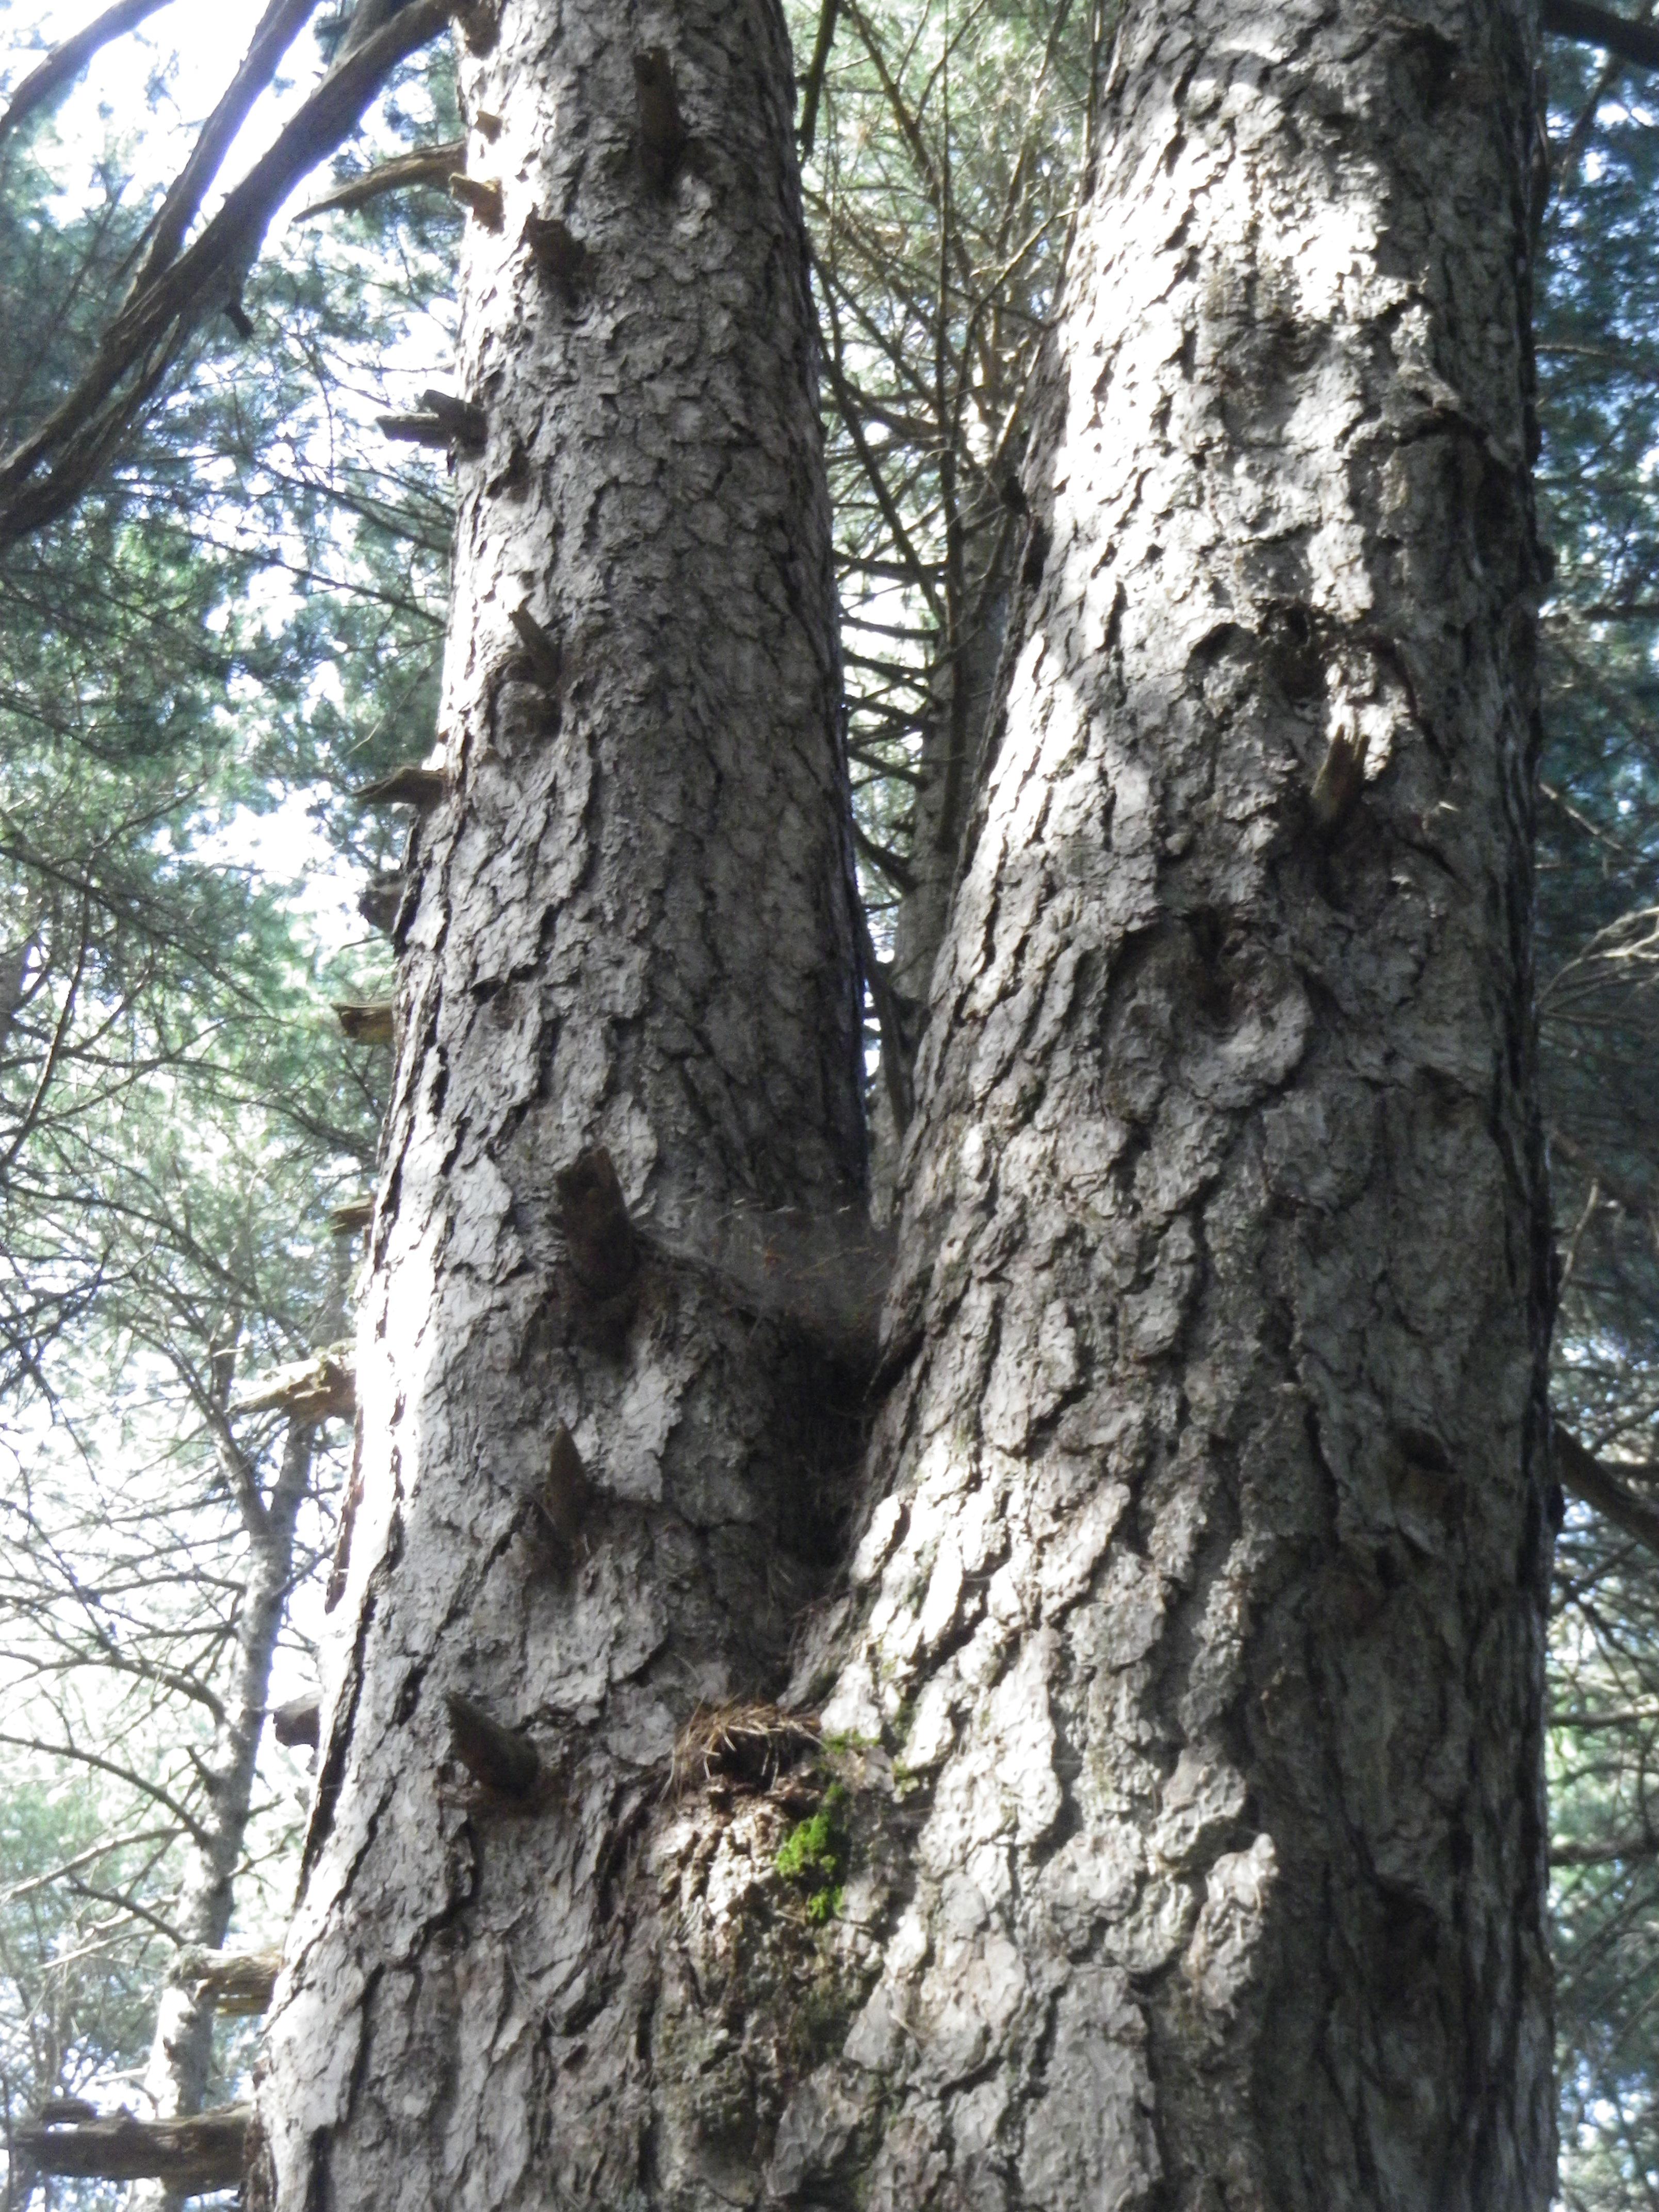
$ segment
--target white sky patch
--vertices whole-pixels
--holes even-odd
[[[374,934],[357,910],[356,899],[362,887],[362,871],[345,866],[318,830],[312,813],[319,795],[315,790],[295,790],[270,811],[236,809],[216,831],[191,841],[196,858],[249,876],[278,896],[326,957],[372,941]]]

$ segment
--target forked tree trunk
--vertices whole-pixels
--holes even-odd
[[[651,1958],[616,1910],[680,1730],[698,1705],[777,1690],[797,1608],[819,1585],[856,1455],[856,1389],[838,1376],[842,1247],[863,1237],[864,1178],[854,915],[833,584],[786,36],[777,0],[696,0],[629,9],[605,0],[516,0],[493,27],[471,9],[461,80],[475,191],[465,259],[461,396],[488,419],[483,449],[458,454],[462,490],[441,737],[452,784],[417,833],[418,884],[399,921],[402,1037],[358,1364],[361,1452],[303,1889],[270,2027],[252,2197],[284,2206],[549,2203],[548,2164],[593,2107],[592,2187],[622,2202],[651,2140]],[[601,1146],[616,1168],[638,1237],[606,1220]]]
[[[706,466],[707,343],[765,350],[749,268],[797,315],[779,74],[746,106],[772,17],[704,3],[635,35],[670,49],[705,156],[655,213],[627,197],[624,44],[597,3],[526,27],[472,82],[501,114],[507,232],[474,252],[471,300],[492,446],[465,499],[450,700],[465,794],[428,836],[365,1375],[364,1478],[351,1565],[352,1630],[263,2103],[259,2203],[709,2208],[736,2205],[1516,2212],[1548,2201],[1552,2136],[1539,1759],[1549,1261],[1532,1076],[1527,848],[1534,730],[1526,191],[1535,130],[1527,36],[1508,0],[1462,0],[1430,23],[1372,0],[1332,13],[1155,0],[1126,15],[1026,487],[1036,515],[996,752],[939,965],[919,1077],[860,1537],[842,1599],[813,1617],[788,1702],[823,1711],[816,1769],[774,1716],[710,1729],[678,1795],[662,1790],[668,1741],[690,1698],[766,1683],[781,1623],[763,1595],[763,1553],[787,1554],[793,1476],[775,1442],[804,1411],[781,1329],[739,1339],[715,1273],[652,1256],[625,1342],[564,1297],[549,1170],[603,1135],[647,1206],[838,1200],[854,1146],[801,1010],[847,1011],[838,848],[813,806],[839,792],[828,742],[747,748],[733,781],[700,775],[737,708],[689,726],[673,658],[691,623],[711,688],[734,682],[733,635],[775,656],[802,617],[741,593],[776,508],[734,529],[719,590],[665,552],[689,523],[663,472]],[[518,232],[520,163],[601,246],[589,323],[543,301],[483,317]],[[531,738],[487,685],[519,590],[571,633],[560,734]],[[556,1413],[605,1490],[586,1556],[550,1566],[520,1500]],[[529,1729],[544,1777],[512,1800],[440,1776],[446,1689]],[[743,1007],[728,988],[750,910],[772,915]],[[824,928],[779,918],[778,866]],[[811,763],[793,808],[767,776]]]

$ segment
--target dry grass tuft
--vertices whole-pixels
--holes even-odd
[[[720,1706],[700,1706],[691,1717],[675,1747],[670,1788],[677,1797],[695,1786],[718,1792],[765,1791],[803,1758],[817,1752],[820,1739],[817,1723],[813,1716],[787,1713],[775,1705],[756,1701],[739,1702]]]

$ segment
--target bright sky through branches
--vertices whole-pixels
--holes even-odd
[[[141,189],[167,182],[179,166],[198,129],[243,57],[261,11],[255,4],[227,7],[222,0],[172,0],[137,29],[106,46],[54,111],[54,125],[63,145],[89,162],[98,159],[112,131],[131,154],[135,184]],[[0,80],[9,94],[50,51],[100,13],[98,0],[0,0]],[[278,120],[313,79],[319,60],[313,41],[296,40],[283,85],[258,101],[222,170],[208,213],[269,141]],[[161,95],[135,112],[134,88],[161,86]]]

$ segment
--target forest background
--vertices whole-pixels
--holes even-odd
[[[328,173],[301,183],[241,291],[199,328],[155,406],[73,513],[0,550],[0,2071],[10,2201],[112,2202],[114,2185],[39,2181],[12,2138],[56,2098],[146,2112],[159,2006],[204,1984],[204,1943],[254,1952],[281,1941],[308,1784],[306,1745],[275,1735],[301,1737],[351,1437],[348,1338],[363,1202],[374,1188],[404,819],[353,796],[431,744],[444,627],[451,497],[443,454],[381,430],[445,385],[452,349],[456,112],[446,40],[402,64]],[[1546,703],[1538,857],[1540,1012],[1561,1280],[1553,1403],[1565,1431],[1551,1691],[1552,1860],[1565,2204],[1596,2209],[1659,2204],[1659,79],[1559,38],[1548,41],[1549,198],[1536,311],[1544,434],[1538,496],[1557,571],[1544,618]],[[1017,481],[1029,380],[1063,264],[1109,10],[1096,0],[798,0],[791,5],[842,604],[848,716],[866,916],[872,1121],[883,1143],[902,1120],[934,890],[942,896],[967,797],[950,773],[988,697],[1022,529]],[[0,115],[0,451],[9,450],[75,382],[152,239],[168,182],[237,63],[246,24],[173,0],[27,118]],[[248,100],[217,194],[351,40],[345,10],[289,5],[294,29]],[[0,14],[8,101],[71,21],[21,0]],[[258,2021],[222,2002],[198,2096],[224,2104],[246,2074]]]

